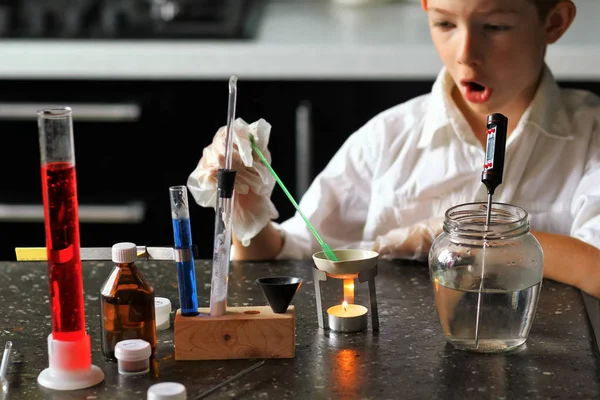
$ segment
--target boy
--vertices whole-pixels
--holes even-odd
[[[544,60],[547,45],[555,42],[567,31],[577,11],[572,0],[422,0],[427,13],[433,42],[444,64],[431,92],[381,113],[350,137],[315,180],[299,205],[326,242],[334,248],[345,247],[373,248],[385,257],[424,259],[434,238],[441,232],[441,221],[446,210],[457,204],[486,200],[487,191],[480,181],[485,148],[485,118],[498,111],[509,119],[504,178],[494,195],[494,201],[522,206],[529,214],[532,231],[544,249],[544,276],[574,286],[600,298],[600,204],[600,99],[588,92],[559,89]],[[243,214],[234,223],[234,250],[236,259],[307,258],[321,249],[298,214],[278,226],[269,221],[276,216],[269,198],[274,183],[265,178],[262,185],[246,186],[236,193],[238,212]],[[223,146],[221,129],[188,180],[188,186],[199,204],[208,206],[207,195],[214,194],[216,169]],[[238,159],[236,169],[242,183],[265,175],[241,164]]]

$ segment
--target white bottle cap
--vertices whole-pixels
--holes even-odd
[[[179,383],[171,382],[165,382],[151,385],[147,392],[147,400],[186,400],[187,396],[185,386]]]
[[[146,359],[150,357],[152,352],[150,344],[148,342],[141,339],[130,339],[121,341],[116,344],[114,353],[117,360],[130,361],[141,361]]]
[[[116,263],[134,263],[137,259],[137,248],[136,244],[129,242],[124,242],[122,243],[118,243],[112,246],[112,261]]]
[[[162,297],[155,297],[155,311],[156,325],[156,329],[160,331],[170,328],[170,314],[172,310],[170,300],[166,298]]]

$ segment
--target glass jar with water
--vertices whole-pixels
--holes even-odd
[[[434,242],[429,254],[429,269],[435,297],[435,302],[443,331],[448,342],[460,349],[481,352],[505,352],[522,345],[527,339],[536,311],[543,275],[543,252],[536,238],[531,234],[527,212],[518,206],[493,202],[489,225],[486,225],[487,203],[467,203],[450,208],[446,211],[443,232]]]

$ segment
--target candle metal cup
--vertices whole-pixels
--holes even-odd
[[[368,309],[362,305],[351,304],[347,307],[354,309],[352,315],[345,315],[344,308],[342,305],[333,306],[327,309],[328,317],[328,323],[330,331],[348,333],[364,331],[368,326],[368,319],[367,317]]]
[[[313,258],[315,264],[313,272],[318,321],[320,329],[326,329],[325,324],[321,291],[322,284],[330,278],[344,281],[345,299],[350,298],[349,302],[354,300],[354,279],[358,279],[359,283],[367,282],[369,291],[369,302],[371,317],[371,329],[376,332],[379,328],[379,324],[375,283],[375,278],[377,274],[377,264],[379,253],[372,251],[353,249],[333,250],[340,261],[330,261],[323,252],[314,253]],[[368,328],[368,308],[355,304],[346,304],[348,308],[353,310],[342,317],[343,305],[337,305],[327,309],[328,316],[327,321],[329,329],[334,332],[358,332]],[[346,293],[347,281],[352,286],[351,293]]]

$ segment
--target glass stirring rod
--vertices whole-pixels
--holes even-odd
[[[225,314],[227,306],[227,291],[230,257],[232,225],[231,227],[234,196],[233,196],[236,172],[232,167],[233,136],[232,132],[236,109],[237,89],[237,76],[233,75],[229,81],[229,95],[227,119],[224,168],[218,169],[218,179],[215,222],[213,259],[211,283],[210,310],[210,315],[217,317]]]
[[[324,242],[306,216],[301,210],[299,206],[281,180],[268,161],[257,146],[251,133],[248,135],[253,149],[268,169],[288,198],[315,237],[321,246],[326,257],[331,261],[339,261],[339,260],[335,253],[328,244]],[[344,285],[349,284],[352,280],[347,281],[345,278]]]
[[[502,183],[504,164],[508,120],[503,114],[495,113],[487,117],[486,131],[487,135],[485,160],[481,180],[487,188],[488,193],[487,212],[485,224],[486,232],[491,224],[492,198],[496,188]],[[484,243],[482,257],[482,266],[480,282],[478,293],[477,310],[475,330],[475,347],[478,348],[479,344],[479,339],[480,317],[482,302],[482,295],[484,288],[484,282],[486,250],[488,246],[487,240],[484,238]]]

